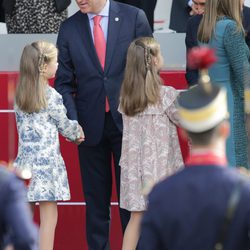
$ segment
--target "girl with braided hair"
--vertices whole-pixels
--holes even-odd
[[[32,173],[32,178],[28,188],[27,197],[33,209],[36,202],[39,202],[40,217],[39,250],[53,250],[54,235],[57,222],[57,201],[70,199],[70,195],[66,168],[60,152],[58,133],[59,132],[69,140],[79,144],[84,140],[84,135],[82,129],[77,121],[69,120],[66,115],[66,112],[61,95],[48,85],[48,79],[53,78],[57,69],[57,50],[53,43],[39,41],[26,46],[23,51],[20,63],[20,77],[16,92],[15,101],[15,110],[17,126],[19,136],[18,153],[14,166],[18,169],[29,169]]]
[[[139,236],[139,227],[141,218],[147,207],[147,200],[145,196],[154,184],[177,171],[182,167],[183,163],[176,127],[178,122],[177,110],[174,103],[179,93],[173,88],[168,86],[163,86],[159,75],[159,71],[163,65],[163,58],[160,51],[160,45],[154,38],[148,37],[140,38],[132,42],[128,50],[125,74],[121,89],[119,110],[123,118],[123,131],[122,150],[120,162],[121,172],[120,207],[131,211],[131,217],[124,235],[123,246],[122,250],[135,250]]]

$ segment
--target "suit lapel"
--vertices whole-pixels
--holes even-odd
[[[117,39],[119,36],[120,31],[120,27],[122,19],[121,14],[119,10],[119,7],[115,2],[111,1],[110,2],[109,20],[108,29],[107,44],[106,51],[105,66],[104,71],[107,72],[110,66],[112,59],[116,43]]]
[[[77,22],[78,28],[78,32],[82,41],[83,46],[85,46],[86,47],[85,52],[86,50],[89,55],[89,57],[92,61],[97,67],[96,68],[101,72],[103,72],[102,67],[99,61],[95,48],[93,41],[89,23],[89,20],[87,14],[79,13],[80,22]]]

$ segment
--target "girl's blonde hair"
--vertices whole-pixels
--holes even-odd
[[[19,80],[16,92],[15,101],[18,107],[23,111],[29,113],[35,112],[39,112],[43,108],[47,107],[46,95],[45,90],[46,90],[47,80],[44,76],[44,72],[45,68],[53,59],[57,57],[57,49],[54,44],[44,41],[38,41],[26,46],[25,45],[20,61],[20,71]]]
[[[242,25],[242,17],[241,13],[242,11],[241,0],[207,0],[205,5],[205,9],[203,17],[199,26],[198,33],[198,40],[204,43],[208,43],[214,34],[215,27],[218,17],[226,16],[227,17],[233,19],[236,23],[238,32],[244,32],[244,29]]]
[[[122,83],[120,95],[120,105],[121,109],[125,114],[129,116],[133,116],[139,113],[144,111],[148,104],[155,104],[159,101],[160,97],[160,87],[162,82],[159,76],[158,68],[154,60],[156,58],[160,56],[160,45],[154,38],[148,37],[143,38],[139,38],[132,42],[128,49],[127,56],[127,60],[125,70],[125,74],[124,79]]]

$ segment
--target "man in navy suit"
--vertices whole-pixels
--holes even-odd
[[[202,15],[197,15],[190,18],[187,23],[186,37],[185,39],[186,49],[187,53],[192,48],[198,45],[197,37],[198,29],[200,22],[202,18]],[[246,32],[246,42],[249,48],[250,48],[250,8],[246,6],[243,6],[243,25]],[[191,86],[196,84],[198,79],[198,71],[193,69],[190,69],[187,64],[186,71],[186,79],[189,86]]]
[[[185,34],[187,25],[188,20],[191,16],[198,15],[202,14],[204,10],[206,0],[173,0],[171,11],[170,22],[170,26],[169,28],[174,30],[179,33],[184,32]]]
[[[26,200],[26,196],[24,184],[12,173],[7,170],[2,166],[0,166],[0,249],[4,249],[4,245],[12,244],[15,250],[38,250],[38,238],[37,229],[33,223],[30,209]]]
[[[181,93],[178,101],[179,107],[180,124],[185,130],[191,141],[192,145],[190,155],[186,162],[183,170],[159,183],[153,190],[149,196],[149,204],[142,221],[141,234],[139,245],[140,250],[207,250],[218,249],[231,250],[250,249],[250,240],[249,236],[250,228],[250,179],[242,176],[238,170],[227,167],[225,152],[225,143],[230,130],[227,115],[226,90],[207,82],[202,85],[197,85],[185,92]]]
[[[181,33],[186,32],[186,25],[187,21],[190,16],[191,8],[189,5],[189,0],[172,0],[172,4],[170,16],[170,23],[169,28],[177,32],[177,33]]]
[[[120,87],[123,79],[127,49],[130,44],[135,38],[143,36],[152,36],[152,32],[144,12],[138,8],[109,0],[76,0],[80,10],[62,24],[58,36],[57,44],[59,51],[59,65],[56,77],[55,86],[58,92],[62,94],[69,119],[78,120],[83,128],[85,135],[85,140],[78,148],[83,188],[86,204],[86,222],[88,246],[90,250],[109,249],[110,205],[112,182],[111,159],[114,159],[117,192],[119,197],[120,189],[120,170],[119,163],[121,150],[122,128],[122,119],[118,111]],[[106,41],[106,54],[104,67],[100,62],[95,48],[93,31],[94,19],[97,15],[102,17],[100,24]],[[123,231],[129,219],[129,212],[121,209],[120,214]]]

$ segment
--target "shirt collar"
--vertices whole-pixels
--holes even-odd
[[[226,166],[227,164],[227,160],[225,155],[221,155],[211,151],[207,151],[203,152],[202,151],[200,152],[191,152],[191,153],[187,159],[186,158],[185,164],[187,167],[194,166],[215,165]]]
[[[96,15],[104,16],[107,17],[109,16],[109,12],[110,2],[111,1],[107,0],[105,5],[103,9],[97,14],[91,13],[87,13],[89,20],[93,19]]]

